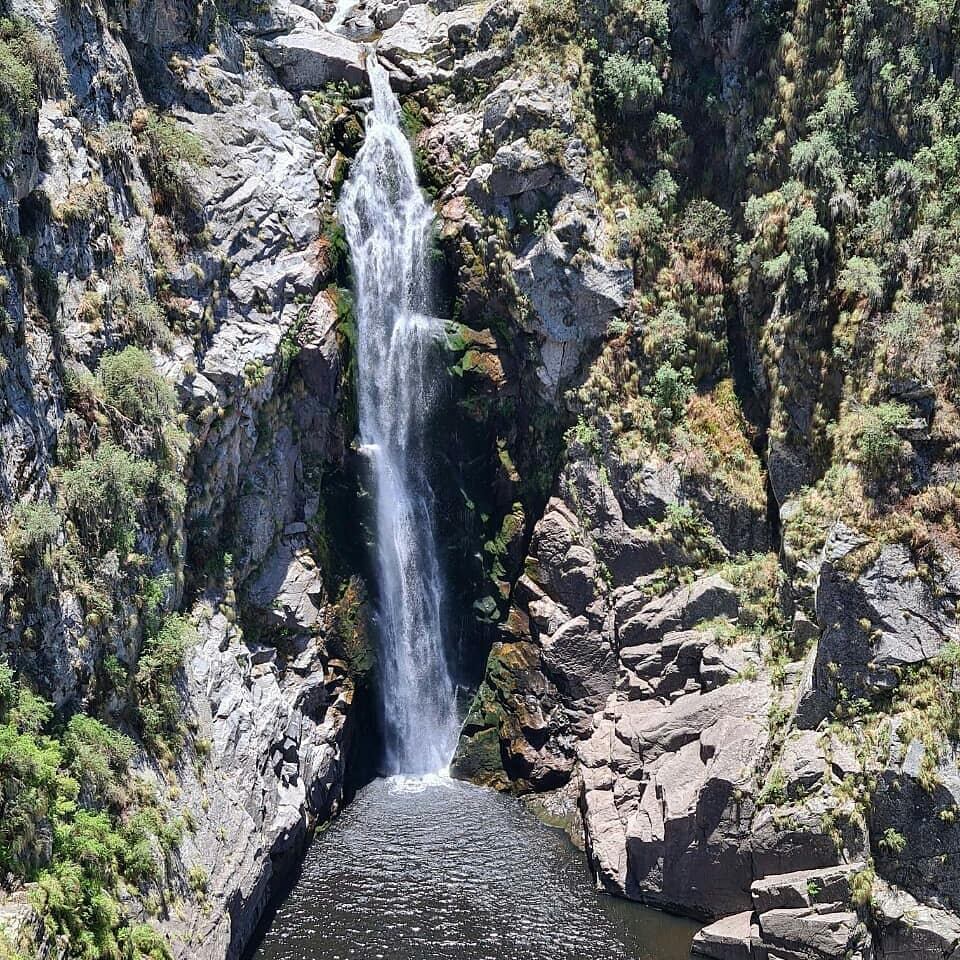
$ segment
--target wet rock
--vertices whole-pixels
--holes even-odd
[[[325,403],[331,405],[335,396],[340,372],[339,347],[337,342],[336,329],[338,321],[336,306],[328,292],[323,290],[315,299],[297,335],[299,350],[297,361],[306,383],[316,397]]]

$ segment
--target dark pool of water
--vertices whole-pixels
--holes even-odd
[[[543,825],[517,801],[490,791],[436,776],[424,780],[382,779],[369,784],[309,850],[299,880],[278,909],[254,955],[254,960],[523,960],[687,960],[694,924],[597,893],[582,856],[560,831]]]

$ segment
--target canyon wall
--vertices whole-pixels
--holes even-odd
[[[337,811],[355,754],[376,749],[366,702],[377,669],[366,623],[364,468],[356,451],[349,267],[333,204],[364,130],[364,43],[373,41],[400,97],[422,180],[438,211],[435,264],[445,296],[447,374],[434,463],[441,543],[455,601],[447,615],[460,682],[476,687],[453,764],[454,774],[517,793],[575,790],[592,868],[607,891],[710,921],[695,947],[707,956],[950,955],[960,938],[955,870],[958,597],[955,219],[955,8],[940,4],[572,2],[565,0],[364,4],[335,36],[324,27],[331,4],[13,3],[1,22],[0,441],[3,782],[6,821],[0,847],[9,893],[4,923],[11,950],[38,941],[64,955],[237,956],[314,825]]]

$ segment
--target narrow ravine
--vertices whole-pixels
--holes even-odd
[[[449,778],[447,770],[458,733],[455,693],[443,640],[444,586],[434,522],[434,496],[429,482],[430,416],[440,378],[435,349],[445,327],[432,308],[430,256],[434,215],[418,184],[412,151],[400,124],[401,111],[385,71],[371,51],[366,62],[374,103],[367,116],[365,140],[341,195],[339,210],[351,250],[355,286],[360,446],[369,463],[375,503],[377,685],[383,737],[382,777],[363,787],[347,809],[313,845],[294,888],[266,923],[254,960],[338,960],[389,957],[399,960],[500,960],[533,956],[546,960],[611,960],[642,957],[652,960],[682,960],[688,956],[694,924],[599,894],[581,854],[560,830],[543,825],[519,800]]]
[[[387,773],[422,774],[445,768],[453,750],[457,728],[454,691],[445,653],[442,630],[444,588],[436,541],[432,492],[427,474],[428,420],[434,395],[433,347],[443,332],[443,322],[433,315],[429,258],[434,213],[418,186],[412,150],[400,126],[401,111],[385,71],[371,52],[367,62],[374,107],[367,116],[366,136],[341,196],[339,210],[350,246],[354,271],[361,448],[370,460],[376,508],[375,570],[377,575],[378,686]]]

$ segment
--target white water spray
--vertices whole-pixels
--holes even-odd
[[[454,688],[444,650],[441,626],[444,588],[438,560],[433,514],[434,498],[426,473],[426,433],[435,385],[430,362],[444,325],[432,315],[429,261],[433,214],[418,185],[411,148],[400,126],[400,108],[385,71],[371,51],[367,64],[374,104],[367,118],[365,139],[343,190],[338,208],[351,251],[355,283],[360,439],[371,466],[375,490],[380,692],[388,773],[424,774],[447,766],[457,734]]]

